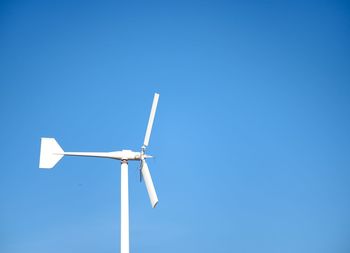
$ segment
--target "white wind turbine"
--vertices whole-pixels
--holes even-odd
[[[143,145],[140,152],[135,152],[130,150],[126,150],[109,152],[64,152],[54,138],[41,138],[41,147],[39,168],[46,169],[52,169],[58,161],[64,156],[82,156],[117,159],[121,161],[121,239],[121,253],[129,253],[129,211],[128,188],[128,160],[136,160],[140,161],[140,181],[143,177],[146,186],[152,207],[153,209],[157,205],[158,200],[146,159],[153,157],[144,153],[148,145],[154,120],[159,97],[159,93],[155,93],[145,136]]]

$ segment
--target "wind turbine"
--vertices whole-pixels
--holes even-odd
[[[148,146],[158,102],[159,94],[155,92],[148,123],[143,144],[140,152],[135,152],[130,150],[126,150],[109,152],[65,152],[56,141],[54,138],[41,138],[41,144],[39,168],[46,169],[50,169],[54,167],[63,156],[81,156],[116,159],[121,161],[121,239],[121,253],[129,253],[129,209],[128,186],[128,161],[133,160],[140,161],[140,181],[143,177],[146,186],[152,207],[155,208],[158,202],[158,198],[154,186],[152,179],[146,160],[148,158],[152,158],[152,156],[146,154],[145,151]]]

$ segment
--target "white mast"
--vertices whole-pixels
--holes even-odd
[[[128,188],[128,161],[126,160],[122,160],[121,163],[121,210],[121,215],[120,246],[121,253],[129,253],[129,209]]]

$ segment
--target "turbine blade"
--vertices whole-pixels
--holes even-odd
[[[141,171],[148,193],[152,207],[154,209],[158,202],[158,199],[153,183],[148,166],[145,160],[143,160],[143,166]]]
[[[154,120],[155,115],[158,102],[159,96],[159,94],[155,92],[152,106],[148,123],[143,145],[146,147],[148,146],[151,133]]]

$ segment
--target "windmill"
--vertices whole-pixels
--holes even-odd
[[[104,158],[116,159],[121,161],[121,239],[121,253],[129,253],[129,208],[128,185],[128,161],[133,160],[140,161],[140,180],[143,179],[146,186],[152,207],[155,208],[158,202],[158,198],[154,186],[152,179],[146,160],[148,158],[152,158],[152,156],[146,154],[145,151],[148,146],[154,120],[159,97],[159,93],[155,93],[148,123],[143,144],[140,152],[135,152],[130,150],[126,150],[109,152],[65,152],[56,141],[54,138],[41,138],[41,144],[39,168],[46,169],[50,169],[54,167],[63,156],[80,156]]]

